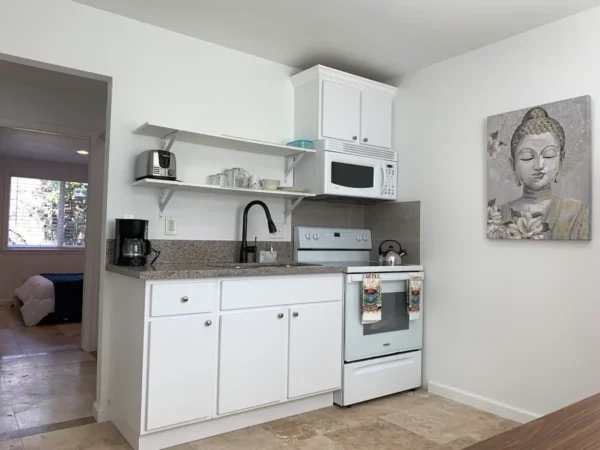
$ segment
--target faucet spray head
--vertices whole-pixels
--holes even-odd
[[[269,219],[268,220],[268,226],[269,232],[270,234],[278,232],[277,231],[277,229],[273,220]]]

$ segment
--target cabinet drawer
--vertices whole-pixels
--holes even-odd
[[[165,284],[153,285],[151,289],[150,313],[151,317],[199,313],[205,313],[212,312],[215,308],[217,296],[217,283],[213,282],[199,283]]]
[[[272,278],[227,280],[222,282],[221,309],[225,310],[285,305],[334,301],[342,301],[343,293],[342,275],[317,275],[301,277],[287,277],[283,276]]]
[[[421,386],[421,351],[407,353],[348,364],[344,364],[343,389],[343,405],[348,405],[416,388]]]

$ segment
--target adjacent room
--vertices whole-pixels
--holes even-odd
[[[593,344],[600,340],[600,302],[591,282],[596,264],[597,147],[600,64],[600,0],[438,1],[226,0],[2,0],[0,30],[0,449],[353,450],[600,450],[600,357]]]
[[[82,333],[86,263],[86,233],[90,229],[88,207],[92,151],[97,148],[104,130],[107,89],[106,83],[10,62],[2,61],[0,67],[0,206],[1,249],[0,254],[0,375],[2,394],[2,434],[22,435],[27,430],[66,421],[89,422],[96,389],[96,353],[92,342],[83,342]]]

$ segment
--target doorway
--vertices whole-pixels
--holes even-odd
[[[0,62],[0,275],[0,302],[0,415],[0,433],[5,441],[13,435],[21,437],[40,432],[40,427],[63,428],[93,422],[93,404],[96,399],[96,351],[98,343],[98,311],[105,246],[106,132],[109,114],[110,82],[7,61]]]

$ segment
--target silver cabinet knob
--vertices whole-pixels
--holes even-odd
[[[205,323],[205,326],[208,327],[212,325],[212,321],[211,320],[207,320]]]
[[[363,142],[367,143],[365,142],[368,142],[368,138],[364,138],[363,141]]]
[[[353,138],[353,140],[357,140],[357,136],[353,136],[352,140]]]
[[[277,315],[278,319],[282,319],[284,316],[284,314],[282,313],[280,313]]]
[[[293,317],[298,317],[299,315],[299,313],[298,312],[294,312],[293,315]]]
[[[186,296],[185,296],[181,298],[181,302],[184,303],[188,302],[189,298]]]

